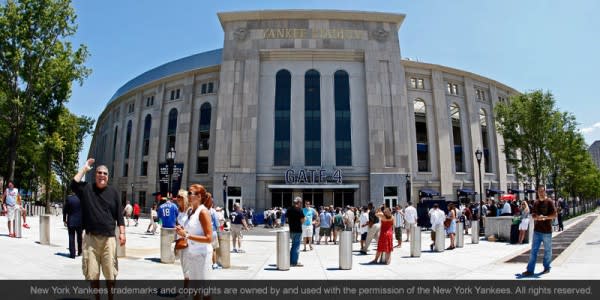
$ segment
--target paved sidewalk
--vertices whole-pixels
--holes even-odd
[[[512,245],[507,243],[482,241],[478,244],[471,244],[470,236],[465,236],[464,247],[438,253],[429,252],[429,232],[422,232],[422,253],[420,258],[411,258],[409,252],[410,244],[405,242],[400,249],[394,248],[390,265],[371,265],[365,264],[374,258],[376,243],[371,244],[369,255],[358,254],[359,243],[353,244],[353,265],[351,270],[338,270],[338,245],[314,245],[314,251],[300,252],[300,261],[305,267],[292,268],[288,271],[279,271],[276,267],[276,236],[271,229],[257,228],[245,233],[242,247],[246,253],[231,253],[231,269],[214,270],[216,279],[406,279],[515,279],[515,274],[525,271],[525,263],[505,263],[509,259],[529,249],[530,245]],[[62,222],[62,216],[51,216],[51,245],[39,245],[39,217],[27,217],[31,229],[22,228],[23,238],[8,238],[5,217],[0,217],[0,279],[83,279],[81,268],[81,256],[74,259],[68,257],[68,240],[67,231]],[[145,233],[149,220],[141,218],[139,227],[127,226],[127,257],[119,259],[119,279],[172,279],[183,279],[180,264],[160,264],[159,234],[153,235]],[[535,278],[544,279],[600,279],[600,261],[596,259],[600,248],[600,217],[596,219],[552,264],[552,272]],[[567,221],[564,227],[569,228],[584,218],[580,217]],[[535,271],[540,272],[543,267],[539,264]],[[587,215],[599,215],[595,212]]]

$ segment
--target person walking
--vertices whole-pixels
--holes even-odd
[[[76,258],[76,249],[77,251],[77,256],[82,256],[82,232],[83,234],[82,221],[81,206],[80,199],[72,192],[67,198],[63,206],[63,221],[65,226],[68,230],[69,244],[69,250],[70,258]],[[75,238],[77,243],[77,248],[75,248]]]
[[[133,208],[129,201],[127,201],[126,205],[123,211],[123,213],[125,217],[126,222],[126,226],[129,227],[130,221],[131,215],[132,217]]]
[[[416,226],[418,219],[418,215],[417,211],[412,202],[409,202],[407,207],[404,208],[404,214],[406,233],[406,238],[405,242],[409,242],[410,240],[410,236],[412,229],[413,231],[413,226]]]
[[[140,210],[141,210],[139,205],[136,201],[133,206],[133,218],[135,223],[134,227],[135,225],[137,228],[138,224],[140,215]]]
[[[242,210],[239,203],[234,203],[234,212],[231,213],[232,218],[231,233],[232,237],[233,253],[244,253],[245,251],[241,248],[242,242],[242,229],[248,230],[248,228],[243,211]],[[237,249],[236,246],[236,240],[237,242]]]
[[[368,215],[369,216],[368,229],[367,235],[364,246],[361,250],[360,253],[364,255],[366,255],[368,252],[369,247],[373,238],[379,234],[380,230],[379,218],[376,216],[376,212],[375,210],[372,202],[369,202],[368,205],[369,212]]]
[[[153,204],[151,208],[150,219],[150,223],[147,229],[146,233],[150,233],[154,235],[156,232],[158,219],[157,208],[156,204]],[[152,227],[152,231],[151,229]]]
[[[113,298],[112,292],[118,272],[118,259],[116,253],[117,248],[115,234],[115,226],[118,226],[119,235],[119,245],[124,246],[126,242],[125,229],[120,197],[116,189],[109,185],[108,168],[102,164],[96,168],[94,182],[90,183],[82,181],[85,174],[92,169],[95,160],[90,158],[74,177],[71,183],[71,188],[80,200],[82,215],[82,226],[85,231],[83,243],[82,264],[83,274],[86,280],[90,281],[92,288],[99,288],[100,270],[107,280],[108,296],[109,300]],[[97,300],[101,295],[95,294]]]
[[[302,210],[302,198],[296,197],[293,202],[293,206],[287,210],[287,217],[289,226],[290,236],[291,240],[292,240],[290,252],[290,265],[293,267],[300,267],[304,266],[299,262],[299,251],[302,235],[302,225],[305,221],[305,216]]]
[[[454,204],[455,203],[449,203],[448,208],[448,214],[446,218],[450,220],[450,224],[446,229],[446,231],[450,238],[450,244],[448,248],[445,249],[447,250],[451,250],[455,249],[455,242],[457,215],[457,210]]]
[[[523,243],[525,236],[529,227],[530,217],[530,210],[528,205],[526,201],[522,201],[520,205],[520,211],[521,221],[519,225],[519,236],[518,243],[521,244]]]
[[[9,237],[17,237],[13,230],[15,217],[15,214],[20,213],[24,216],[24,209],[22,212],[21,204],[21,200],[20,196],[19,191],[14,185],[13,181],[8,181],[8,187],[4,192],[2,198],[4,209],[7,213]],[[29,227],[23,218],[24,222],[23,227],[28,228]]]
[[[555,217],[556,219],[556,210],[552,201],[547,197],[545,187],[540,185],[538,188],[538,197],[531,210],[532,219],[534,220],[534,231],[529,260],[526,271],[521,274],[521,276],[533,276],[540,246],[543,242],[544,247],[543,266],[544,268],[542,274],[549,273],[551,268],[552,252],[552,222]]]
[[[404,214],[400,205],[395,206],[394,217],[394,231],[397,242],[396,248],[400,248],[402,243],[402,231],[404,227],[405,222],[404,219]]]
[[[393,250],[393,230],[396,226],[395,219],[392,215],[390,208],[385,207],[383,212],[379,212],[375,215],[380,219],[380,231],[377,248],[376,257],[368,264],[376,264],[383,255],[385,255],[385,259],[384,263],[389,265],[391,261],[391,253]]]

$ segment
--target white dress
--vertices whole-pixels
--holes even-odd
[[[193,280],[209,280],[212,269],[212,253],[213,251],[211,243],[203,243],[188,239],[188,246],[182,253],[182,259],[181,261],[184,277]],[[200,205],[183,224],[184,228],[189,235],[198,236],[203,236],[204,232],[200,220],[200,213],[207,209],[204,205]],[[210,223],[208,227],[212,227]]]

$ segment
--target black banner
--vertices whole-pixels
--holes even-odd
[[[598,291],[600,281],[594,280],[569,281],[549,280],[494,280],[486,281],[454,280],[375,280],[371,280],[231,280],[209,281],[191,281],[185,288],[182,280],[176,281],[149,280],[141,281],[117,280],[114,288],[108,288],[103,280],[98,288],[92,288],[88,281],[38,281],[34,280],[20,281],[0,281],[3,295],[9,299],[70,299],[93,298],[96,293],[105,299],[110,292],[118,299],[172,299],[181,294],[190,297],[201,295],[209,296],[213,299],[287,299],[328,299],[381,299],[454,299],[458,298],[483,299],[544,299],[550,298],[554,299],[592,299]]]
[[[169,180],[168,163],[159,163],[159,180],[160,192],[162,197],[166,197],[167,195]],[[181,186],[181,180],[183,172],[184,164],[182,163],[176,163],[173,165],[173,169],[171,191],[172,195],[176,195]]]

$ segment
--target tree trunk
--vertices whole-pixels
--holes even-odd
[[[46,153],[47,158],[46,160],[47,168],[46,181],[45,179],[46,185],[45,191],[46,195],[45,200],[46,213],[49,214],[51,213],[50,209],[51,209],[50,199],[51,193],[50,195],[51,189],[51,179],[52,173],[51,164],[52,160],[51,155],[47,150],[47,155]]]
[[[9,180],[14,181],[15,165],[17,153],[17,149],[19,138],[19,133],[20,133],[18,128],[13,128],[12,130],[11,128],[11,133],[8,142],[9,151],[8,170],[8,176]]]

